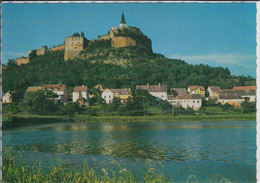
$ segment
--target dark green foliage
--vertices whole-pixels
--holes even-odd
[[[121,114],[130,115],[147,115],[147,108],[149,107],[156,106],[157,104],[156,98],[147,92],[149,91],[143,90],[137,90],[133,89],[131,93],[132,94],[132,98],[129,98],[126,102],[124,106],[120,110]]]
[[[170,103],[166,100],[160,100],[158,103],[158,104],[161,108],[163,113],[167,114],[165,113],[171,113],[172,111],[172,107],[171,103]]]
[[[81,37],[85,37],[85,35],[83,31],[81,33]]]
[[[73,116],[76,112],[79,113],[81,112],[81,110],[80,106],[76,103],[69,103],[65,104],[66,105],[60,107],[60,109],[59,113],[63,115],[69,116]]]
[[[80,34],[79,33],[75,33],[71,36],[74,37],[80,37]]]
[[[244,113],[249,113],[256,112],[256,102],[245,102],[241,104],[241,111]]]
[[[50,99],[52,98],[56,98],[57,96],[56,94],[48,90],[41,90],[34,92],[30,92],[26,93],[25,97],[21,105],[24,111],[25,111],[32,114],[48,114],[55,113],[58,109],[57,104],[55,104],[54,100]]]
[[[123,67],[118,65],[99,63],[89,63],[88,61],[78,60],[64,61],[64,51],[59,51],[55,52],[49,52],[42,56],[38,56],[25,65],[17,66],[14,60],[10,60],[7,64],[7,68],[3,70],[3,92],[21,90],[24,94],[28,86],[40,86],[46,84],[64,83],[68,88],[72,88],[75,86],[86,85],[90,88],[92,88],[97,84],[102,84],[104,88],[135,88],[137,84],[147,84],[145,83],[156,84],[161,83],[167,85],[168,88],[186,88],[190,85],[202,85],[206,88],[209,86],[219,86],[222,88],[233,88],[233,86],[255,85],[255,79],[249,76],[231,76],[229,71],[227,68],[217,67],[211,67],[207,65],[195,65],[188,64],[181,60],[172,59],[168,59],[161,56],[156,57],[150,61],[149,59],[141,59],[136,58],[131,60],[132,66]],[[134,48],[126,48],[128,49],[134,51]]]
[[[29,60],[35,59],[37,56],[37,51],[36,50],[32,50],[30,54],[29,55]]]
[[[119,29],[117,34],[114,35],[117,36],[129,37],[135,40],[137,44],[138,47],[143,47],[148,48],[151,53],[152,53],[151,42],[151,40],[145,35],[140,31],[141,30],[135,27],[130,27],[123,29]]]

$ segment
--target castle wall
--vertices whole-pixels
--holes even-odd
[[[99,40],[107,40],[111,39],[111,35],[109,33],[108,35],[104,35],[99,38]]]
[[[66,61],[70,59],[72,59],[77,56],[80,52],[80,51],[84,49],[84,37],[66,37],[65,40],[65,44],[64,48],[65,48],[64,60]]]
[[[129,37],[125,37],[119,36],[121,37],[113,37],[112,40],[112,46],[117,48],[120,47],[135,46],[136,46],[136,41],[132,39]]]
[[[43,55],[48,52],[48,48],[45,46],[43,46],[39,49],[37,49],[36,54],[38,56],[39,56]]]
[[[49,51],[62,51],[64,49],[64,45],[59,45],[61,46],[57,46],[50,49]]]
[[[23,64],[25,64],[29,63],[29,58],[27,57],[25,58],[17,58],[16,60],[16,64],[19,66]]]

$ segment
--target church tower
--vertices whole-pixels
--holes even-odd
[[[125,28],[127,28],[127,26],[124,15],[124,12],[122,12],[121,21],[119,27],[120,29]]]

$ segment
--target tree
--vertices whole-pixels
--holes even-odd
[[[71,36],[74,37],[80,37],[80,34],[79,33],[75,33]]]
[[[251,113],[256,112],[256,102],[245,102],[241,104],[241,109],[243,113]]]
[[[60,114],[62,114],[70,117],[74,115],[76,112],[80,113],[81,111],[81,110],[80,106],[76,103],[68,103],[66,104],[60,108]]]
[[[163,113],[171,113],[172,109],[172,107],[171,103],[170,103],[166,100],[160,100],[158,103],[159,107],[160,106]]]
[[[23,103],[22,101],[22,106],[28,113],[39,114],[45,114],[54,113],[58,110],[58,106],[57,105],[52,98],[56,98],[57,96],[56,94],[48,90],[38,90],[40,91],[32,92],[28,92],[25,96]]]
[[[118,97],[114,97],[112,101],[112,103],[106,105],[108,105],[108,111],[111,112],[118,112],[118,109],[121,105],[121,101]]]
[[[81,31],[81,37],[85,37],[85,35],[83,31]]]

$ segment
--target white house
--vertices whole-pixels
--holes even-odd
[[[210,97],[213,98],[218,96],[219,93],[220,95],[221,89],[219,86],[209,86],[207,90],[209,94]]]
[[[237,90],[234,92],[239,95],[245,99],[245,101],[250,102],[256,102],[256,90]]]
[[[73,102],[75,102],[81,97],[83,97],[83,100],[84,98],[86,102],[89,98],[88,95],[88,87],[83,85],[82,86],[78,86],[74,87],[73,94]]]
[[[114,97],[113,93],[108,89],[105,89],[102,93],[102,99],[104,99],[106,103],[112,103],[112,101]]]
[[[102,93],[102,99],[104,99],[106,103],[110,103],[112,102],[114,97],[116,97],[120,99],[121,103],[124,103],[130,96],[131,98],[131,92],[130,88],[128,89],[124,88],[126,89],[105,89]]]
[[[8,103],[12,103],[11,96],[10,92],[6,92],[8,93],[4,93],[6,94],[4,95],[2,100],[3,104]]]
[[[175,97],[171,95],[168,96],[168,102],[169,102],[174,106],[179,106],[179,105],[186,109],[189,107],[195,110],[199,110],[199,109],[202,105],[202,98],[200,94],[187,94],[185,95],[180,95],[176,97]]]
[[[147,90],[151,95],[155,96],[157,100],[167,100],[168,96],[167,98],[167,86],[165,85],[161,85],[159,82],[159,85],[149,85],[149,83],[146,84],[148,85],[138,85],[137,84],[136,89],[140,89]]]
[[[240,107],[241,103],[242,103],[246,100],[243,97],[237,94],[230,94],[224,93],[226,94],[222,94],[218,95],[218,102],[219,102],[223,105],[227,103],[236,107]]]
[[[63,102],[67,102],[68,100],[68,92],[65,84],[53,84],[49,85],[43,85],[42,88],[44,90],[48,90],[53,92],[59,96],[56,98],[54,98],[54,100],[58,100]]]

